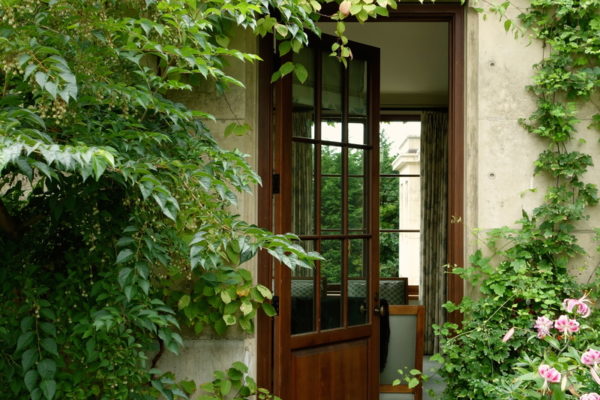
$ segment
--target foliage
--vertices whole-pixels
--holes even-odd
[[[523,333],[528,336],[527,342],[541,342],[532,348],[542,352],[524,350],[522,357],[515,365],[513,375],[505,378],[497,388],[497,399],[541,399],[551,395],[553,399],[579,399],[581,395],[600,391],[600,380],[597,373],[597,364],[600,359],[600,353],[592,348],[597,346],[598,334],[594,331],[598,321],[598,316],[588,320],[589,310],[585,297],[581,299],[568,299],[563,302],[565,309],[561,311],[562,315],[553,321],[544,316],[538,318],[537,335],[531,335],[532,331]],[[578,308],[570,309],[569,303],[579,302],[588,311],[579,313]],[[562,320],[571,322],[571,329],[566,329],[558,324]],[[544,365],[552,369],[553,374],[544,373]],[[510,337],[506,336],[505,341],[510,341]]]
[[[232,212],[239,192],[248,192],[261,181],[240,152],[220,148],[202,122],[215,117],[169,100],[173,94],[203,82],[216,86],[217,91],[243,84],[224,71],[230,61],[253,62],[259,57],[229,47],[229,35],[242,28],[261,36],[271,32],[295,49],[308,40],[304,29],[316,30],[311,17],[317,4],[305,2],[159,0],[96,1],[80,0],[0,0],[0,72],[2,96],[0,100],[0,249],[2,255],[0,329],[0,383],[10,398],[117,399],[187,398],[186,386],[154,368],[164,349],[177,353],[182,344],[180,320],[199,332],[208,327],[222,335],[228,326],[237,325],[244,331],[253,331],[252,318],[260,307],[272,316],[269,289],[254,285],[243,265],[262,248],[292,268],[306,266],[317,257],[293,243],[294,235],[276,235],[240,221]],[[241,134],[245,125],[231,125],[226,131]]]
[[[206,393],[199,397],[199,400],[246,400],[252,396],[256,396],[257,400],[282,400],[278,397],[272,395],[266,390],[258,387],[252,378],[247,376],[248,368],[242,363],[236,362],[226,371],[215,371],[214,374],[215,379],[212,382],[201,385],[200,389]]]
[[[578,244],[574,232],[577,222],[587,219],[586,208],[598,202],[596,185],[584,182],[583,177],[592,163],[591,156],[573,150],[569,144],[577,140],[576,135],[581,123],[577,118],[577,109],[598,90],[600,67],[598,63],[600,14],[598,1],[565,2],[534,0],[529,8],[520,17],[524,27],[545,44],[547,56],[537,65],[534,83],[529,89],[537,101],[537,109],[523,124],[527,131],[547,141],[548,147],[540,155],[535,164],[535,173],[549,177],[554,184],[549,187],[542,204],[529,214],[524,212],[518,229],[499,228],[490,233],[487,252],[479,251],[470,257],[471,266],[464,268],[456,268],[455,272],[479,287],[484,297],[478,300],[465,299],[460,305],[447,304],[448,311],[459,310],[467,316],[461,328],[451,323],[437,329],[446,338],[439,359],[445,362],[440,372],[448,385],[443,397],[449,399],[513,398],[499,392],[498,386],[515,383],[511,380],[513,365],[525,350],[530,354],[544,354],[544,342],[529,340],[526,333],[533,323],[534,315],[557,315],[563,298],[571,297],[580,290],[568,272],[569,261],[585,252]],[[509,327],[517,328],[513,339],[506,343],[499,340]],[[588,330],[587,343],[598,343],[599,333],[595,330]],[[503,16],[511,3],[507,2],[499,15]],[[595,289],[590,297],[598,298]],[[507,30],[515,24],[504,24]]]

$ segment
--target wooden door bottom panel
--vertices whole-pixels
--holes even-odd
[[[294,380],[291,400],[368,400],[368,381],[367,377],[369,372],[368,357],[369,343],[367,339],[353,341],[301,350],[292,351],[292,365],[290,379]]]

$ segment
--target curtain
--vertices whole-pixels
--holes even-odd
[[[447,262],[446,254],[447,248],[447,234],[448,152],[448,118],[447,113],[435,112],[423,112],[421,123],[421,160],[420,164],[421,184],[421,257],[422,269],[420,285],[420,301],[425,307],[425,354],[432,354],[439,351],[439,338],[434,335],[432,324],[440,325],[444,323],[446,319],[445,311],[441,306],[446,302],[447,296],[446,276],[444,266]]]
[[[293,142],[292,147],[292,231],[297,234],[314,234],[316,220],[315,211],[315,185],[314,174],[315,164],[314,145],[305,143]],[[292,113],[292,124],[293,136],[300,137],[310,138],[313,125],[313,112],[300,112],[296,111]],[[313,277],[313,271],[309,269],[301,268],[297,268],[294,273],[294,277]],[[313,251],[314,247],[310,241],[304,244],[307,251]]]

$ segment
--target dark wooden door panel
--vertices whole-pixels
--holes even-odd
[[[301,350],[292,352],[292,375],[294,382],[291,400],[364,400],[368,398],[368,354],[369,344],[367,339]]]

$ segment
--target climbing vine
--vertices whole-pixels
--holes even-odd
[[[307,267],[317,256],[294,244],[294,235],[276,235],[244,222],[232,212],[240,192],[249,192],[260,180],[242,153],[221,148],[204,125],[215,117],[170,100],[177,91],[188,91],[201,83],[222,93],[230,86],[244,85],[225,71],[228,62],[256,62],[258,56],[229,47],[230,37],[238,28],[261,36],[271,32],[296,46],[307,42],[306,30],[315,30],[310,2],[155,0],[0,0],[0,255],[0,384],[9,398],[54,399],[120,399],[187,398],[196,388],[191,382],[179,382],[156,368],[163,351],[178,352],[183,344],[182,324],[199,333],[209,330],[223,336],[231,325],[252,333],[254,316],[261,310],[273,316],[270,290],[253,282],[245,264],[262,248],[291,268]],[[248,126],[234,123],[225,129],[226,134],[244,134]],[[245,371],[239,365],[230,372],[239,384]]]
[[[440,372],[448,384],[443,399],[481,399],[485,398],[528,399],[546,398],[547,394],[539,390],[519,391],[523,380],[512,374],[516,363],[524,357],[537,357],[538,362],[544,359],[547,342],[531,339],[531,329],[537,316],[565,314],[561,309],[563,299],[579,296],[582,289],[587,290],[591,299],[597,299],[600,287],[595,279],[582,287],[576,283],[569,272],[570,263],[586,252],[579,244],[575,232],[577,225],[588,218],[587,209],[598,202],[596,184],[584,182],[586,173],[593,164],[591,155],[577,151],[577,145],[586,142],[580,133],[588,128],[598,130],[599,117],[597,99],[600,75],[600,4],[597,0],[567,1],[534,0],[520,15],[521,27],[506,17],[511,2],[492,4],[492,10],[505,19],[504,28],[528,32],[544,46],[544,58],[535,67],[536,73],[529,91],[536,99],[537,109],[530,117],[521,121],[526,131],[543,139],[548,145],[535,162],[535,174],[547,177],[550,182],[542,204],[529,213],[524,211],[517,229],[501,228],[490,231],[485,251],[479,250],[470,257],[470,266],[454,271],[479,288],[483,296],[480,300],[465,299],[460,305],[446,304],[447,311],[460,310],[466,317],[461,327],[449,323],[437,329],[445,338],[438,359],[444,363]],[[597,318],[587,322],[582,341],[589,344],[600,345],[600,336],[596,327],[599,322]],[[575,398],[566,382],[551,398]],[[590,120],[581,120],[579,114],[584,106],[596,111]],[[600,392],[600,386],[590,378],[585,386],[588,391]],[[507,341],[500,340],[511,327],[513,336]]]

